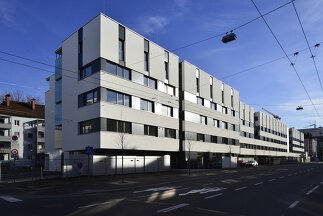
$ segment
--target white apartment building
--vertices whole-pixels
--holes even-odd
[[[295,129],[296,128],[289,128],[289,152],[299,154],[305,154],[304,149],[304,133],[300,131]]]
[[[50,87],[46,94],[46,113],[45,150],[48,170],[61,170],[66,173],[82,174],[87,170],[85,149],[88,145],[94,148],[94,155],[90,157],[90,169],[93,175],[120,173],[120,157],[124,154],[126,172],[152,172],[157,170],[167,170],[171,168],[186,168],[189,159],[191,168],[211,168],[236,167],[238,158],[255,158],[259,157],[278,158],[299,157],[288,152],[288,131],[286,125],[262,113],[254,113],[254,109],[240,101],[238,91],[186,61],[180,62],[177,56],[101,13],[62,42],[62,46],[56,50],[56,73],[47,79]]]
[[[37,158],[38,154],[37,153],[38,144],[42,144],[37,142],[37,133],[28,129],[25,127],[33,122],[44,122],[44,110],[45,106],[36,104],[34,98],[30,103],[20,102],[10,100],[10,95],[6,95],[4,100],[0,105],[0,160],[5,160],[3,161],[11,160],[11,148],[12,136],[16,135],[18,138],[16,146],[18,147],[18,155],[17,159],[20,160],[31,161]],[[44,125],[38,127],[43,127],[40,130],[44,131]],[[43,145],[44,147],[44,140]]]

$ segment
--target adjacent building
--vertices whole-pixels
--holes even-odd
[[[19,138],[18,139],[15,144],[15,148],[17,148],[18,152],[17,160],[25,160],[30,162],[39,158],[41,152],[36,150],[40,148],[44,149],[44,118],[44,110],[45,106],[36,104],[34,98],[29,102],[19,102],[10,100],[10,95],[6,95],[3,101],[0,105],[0,160],[6,161],[11,159],[12,140],[12,136],[15,135]],[[31,129],[32,126],[35,129]]]
[[[295,153],[296,149],[290,152],[287,126],[278,120],[259,112],[255,113],[252,107],[240,102],[238,91],[185,60],[179,63],[179,57],[103,14],[100,14],[62,42],[62,46],[56,50],[55,74],[48,78],[50,88],[46,93],[46,105],[45,114],[46,118],[45,151],[48,170],[59,170],[71,174],[82,174],[89,168],[93,175],[119,173],[123,156],[126,172],[152,172],[158,170],[168,170],[172,168],[212,168],[235,167],[238,160],[260,159],[263,163],[272,162],[273,157],[279,160],[299,158],[299,154]],[[85,150],[88,145],[94,148],[94,155],[90,157],[90,167],[87,168]]]
[[[305,154],[306,154],[314,159],[312,160],[323,160],[323,128],[321,127],[317,127],[319,128],[313,127],[315,128],[299,129],[299,130],[304,133]]]

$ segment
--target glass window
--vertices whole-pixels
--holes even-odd
[[[148,52],[144,52],[144,69],[145,71],[149,71],[148,58]]]
[[[198,93],[200,92],[199,79],[200,78],[196,78],[197,94]]]
[[[141,110],[149,111],[150,112],[154,112],[154,109],[153,102],[142,99],[141,100]]]
[[[205,124],[206,126],[207,122],[207,118],[204,116],[200,116],[200,123]]]
[[[128,95],[124,95],[124,105],[130,107],[131,106],[130,103],[130,96]]]
[[[119,66],[117,68],[117,75],[121,77],[123,77],[123,68]]]
[[[107,62],[107,72],[111,74],[116,75],[117,73],[117,66],[116,65],[109,62]]]
[[[228,143],[228,138],[223,137],[222,140],[223,145],[224,144],[228,144],[229,142]]]
[[[92,69],[91,65],[88,66],[82,69],[81,74],[81,78],[84,78],[92,74]]]
[[[172,138],[176,139],[176,130],[174,129],[165,128],[165,137]]]
[[[203,98],[197,97],[197,104],[204,105],[204,101]]]
[[[165,77],[167,81],[169,78],[169,73],[168,66],[168,62],[164,62],[165,66]]]
[[[124,78],[128,80],[130,80],[130,71],[128,69],[124,69],[123,73],[124,71]]]
[[[210,104],[210,108],[214,110],[216,110],[216,104],[212,102]]]
[[[98,101],[98,90],[94,90],[96,91],[93,91],[93,101],[94,103]]]
[[[211,142],[213,143],[217,143],[217,136],[211,136]]]
[[[118,125],[116,120],[108,119],[107,122],[107,131],[110,131],[117,132],[118,126],[116,125]]]
[[[124,94],[120,93],[118,93],[117,96],[118,104],[120,105],[124,105]]]
[[[91,104],[93,104],[93,92],[90,92],[86,94],[86,105]]]
[[[117,102],[117,93],[113,91],[109,90],[107,90],[107,102],[116,104]]]
[[[175,95],[174,87],[167,85],[167,93],[171,95]]]
[[[150,77],[149,81],[149,85],[147,85],[151,88],[156,89],[156,80],[155,79],[151,79]]]
[[[162,115],[166,116],[173,117],[173,108],[165,105],[162,105]]]
[[[205,140],[205,135],[203,134],[197,133],[197,141],[199,141],[204,142]]]
[[[158,134],[157,131],[157,127],[155,126],[144,125],[144,134],[147,135],[152,136],[156,136],[157,138]]]
[[[119,59],[120,61],[124,61],[124,41],[120,39],[119,40]]]
[[[84,134],[91,133],[92,131],[92,122],[90,121],[84,121],[86,122],[81,122],[80,125],[80,134]]]

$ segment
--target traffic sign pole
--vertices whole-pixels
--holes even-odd
[[[90,166],[89,157],[90,156],[88,153],[88,187],[90,190],[90,169],[89,164]]]

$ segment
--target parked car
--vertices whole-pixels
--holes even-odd
[[[249,160],[246,164],[246,166],[251,167],[258,166],[258,162],[254,160],[250,161]]]
[[[241,160],[240,159],[237,163],[238,167],[242,167],[246,166],[246,163],[248,162]]]

